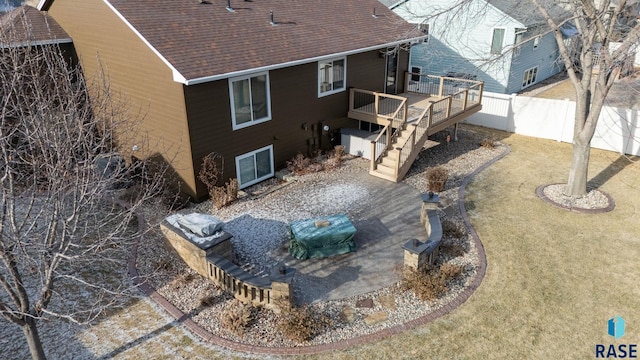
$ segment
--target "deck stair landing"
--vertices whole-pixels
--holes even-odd
[[[396,182],[401,181],[406,174],[427,140],[428,136],[458,123],[482,109],[481,103],[483,87],[483,82],[462,79],[407,73],[405,93],[394,95],[353,88],[350,91],[349,118],[380,124],[383,128],[376,139],[371,142],[371,157],[370,174],[385,179]]]

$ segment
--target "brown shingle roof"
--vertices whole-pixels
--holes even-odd
[[[293,62],[384,45],[422,36],[413,27],[376,0],[256,0],[250,1],[230,0],[235,12],[226,10],[227,0],[209,0],[202,3],[198,0],[109,0],[113,7],[187,80],[216,76]],[[276,27],[270,24],[270,11],[273,11]],[[377,17],[372,16],[375,7]]]
[[[0,31],[2,35],[0,42],[3,46],[21,46],[29,44],[36,45],[59,43],[67,43],[71,42],[71,38],[54,19],[47,15],[30,6],[21,6],[0,17]]]

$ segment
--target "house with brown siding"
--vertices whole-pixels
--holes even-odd
[[[309,152],[330,147],[330,135],[336,128],[361,127],[365,120],[375,123],[388,122],[387,118],[357,119],[347,116],[353,106],[353,88],[359,88],[382,93],[398,93],[405,89],[409,44],[421,41],[425,36],[376,0],[343,1],[275,0],[250,1],[230,0],[42,0],[37,7],[58,22],[71,37],[84,72],[88,78],[101,71],[106,72],[112,88],[128,99],[144,136],[139,142],[125,145],[136,158],[160,156],[171,165],[178,177],[183,191],[196,198],[206,196],[206,188],[197,178],[202,158],[214,151],[224,156],[224,180],[237,176],[241,189],[269,178],[298,152]]]
[[[133,153],[140,158],[160,154],[174,168],[182,183],[182,190],[195,197],[206,195],[206,188],[196,179],[202,158],[210,152],[219,152],[224,158],[224,178],[238,177],[241,188],[273,176],[276,170],[297,153],[328,146],[328,135],[322,131],[325,125],[332,129],[347,126],[358,126],[358,121],[347,119],[349,88],[358,87],[384,92],[387,60],[381,50],[420,40],[421,34],[375,0],[348,1],[328,0],[323,2],[272,0],[259,1],[219,0],[44,0],[37,6],[58,22],[71,37],[87,78],[99,71],[106,72],[112,87],[130,100],[133,111],[142,114],[140,126],[146,136],[139,144],[127,144],[147,153]],[[408,53],[400,50],[395,72],[400,75],[407,69]],[[401,89],[403,79],[398,76],[396,87]]]

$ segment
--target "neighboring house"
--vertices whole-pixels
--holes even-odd
[[[426,72],[439,75],[450,75],[485,81],[485,91],[501,93],[516,93],[563,70],[559,56],[558,46],[544,19],[529,1],[499,0],[472,0],[461,6],[457,6],[450,11],[442,12],[460,2],[449,0],[380,0],[409,22],[418,24],[423,31],[429,33],[429,41],[412,47],[410,62],[411,72]],[[555,7],[549,11],[554,15],[564,13],[561,9]]]
[[[35,8],[30,6],[21,6],[11,10],[0,17],[0,48],[15,47],[38,46],[56,45],[66,52],[73,53],[72,39],[56,21],[48,15],[39,11]]]
[[[359,88],[382,92],[401,92],[405,87],[405,73],[408,69],[408,43],[422,41],[425,36],[376,0],[343,1],[339,0],[307,1],[264,0],[260,1],[175,0],[42,0],[37,7],[51,16],[70,34],[87,79],[100,70],[106,71],[112,89],[130,99],[132,116],[140,116],[140,127],[148,135],[135,144],[124,144],[135,158],[161,157],[172,166],[181,183],[181,190],[196,198],[206,197],[206,188],[197,178],[203,157],[212,151],[224,156],[224,178],[238,177],[241,189],[269,178],[297,153],[329,148],[330,134],[337,128],[362,126],[362,121],[348,118],[350,88]]]

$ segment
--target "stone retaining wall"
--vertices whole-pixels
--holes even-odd
[[[404,265],[412,268],[417,269],[426,264],[432,265],[437,257],[442,237],[442,227],[437,210],[439,203],[439,196],[436,194],[423,194],[423,201],[421,209],[421,222],[424,226],[428,237],[425,242],[421,242],[416,239],[411,239],[403,246],[404,252]]]
[[[161,228],[168,246],[175,251],[186,264],[203,276],[208,278],[221,288],[230,293],[237,299],[248,305],[257,306],[263,306],[270,309],[277,310],[281,307],[290,307],[293,302],[291,283],[294,275],[294,269],[281,266],[276,266],[268,277],[257,277],[245,271],[231,261],[233,257],[233,247],[231,241],[232,236],[228,234],[221,236],[219,241],[215,241],[205,248],[196,244],[183,235],[182,231],[167,223],[162,223]]]

